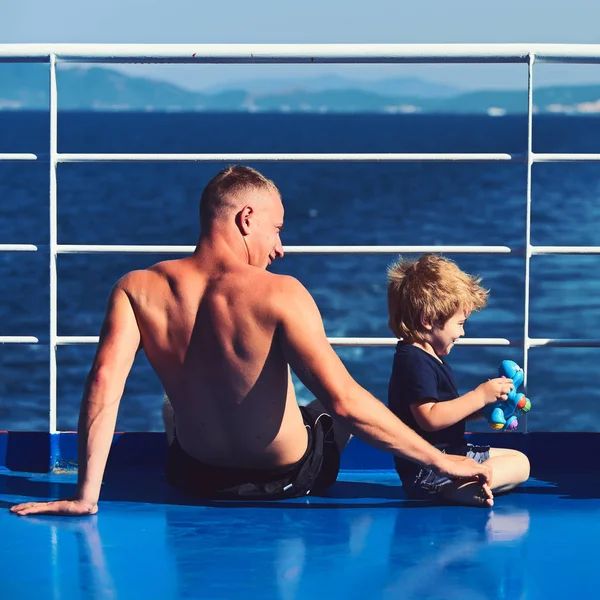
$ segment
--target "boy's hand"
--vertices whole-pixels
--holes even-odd
[[[498,377],[500,378],[491,379],[486,382],[479,385],[476,389],[482,396],[484,401],[484,405],[490,404],[499,400],[503,400],[506,401],[510,392],[514,389],[513,380],[505,377]]]

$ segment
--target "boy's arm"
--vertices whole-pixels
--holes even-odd
[[[480,417],[474,416],[488,404],[500,400],[507,400],[507,394],[513,389],[512,380],[503,377],[490,380],[480,385],[474,390],[453,400],[438,402],[430,398],[411,404],[411,410],[419,426],[426,431],[436,431],[447,428],[464,419]]]
[[[97,505],[103,476],[114,432],[119,405],[126,380],[140,345],[140,331],[127,293],[117,284],[111,293],[94,362],[87,379],[80,410],[78,430],[78,482],[75,497],[49,502],[31,502],[12,507],[11,511],[20,515],[39,514],[68,515],[72,516],[94,514],[98,510]]]

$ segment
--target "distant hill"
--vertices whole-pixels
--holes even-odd
[[[365,81],[349,80],[335,76],[303,80],[271,80],[244,81],[234,89],[225,87],[206,92],[192,91],[166,82],[131,76],[110,69],[95,67],[59,69],[57,76],[60,110],[135,111],[319,112],[430,113],[467,113],[496,115],[526,113],[527,107],[527,94],[525,90],[511,90],[465,92],[416,78],[406,78]],[[0,65],[0,110],[38,109],[46,111],[49,100],[47,65],[7,63]],[[535,89],[534,94],[535,111],[542,113],[590,114],[600,113],[600,85],[556,86]]]
[[[457,95],[461,90],[457,87],[430,81],[414,77],[390,78],[375,80],[362,80],[352,79],[333,74],[310,78],[251,79],[233,82],[233,86],[237,89],[243,89],[253,95],[275,94],[294,91],[309,92],[321,92],[327,90],[338,90],[357,89],[385,96],[413,96],[425,98],[450,97]],[[232,85],[223,85],[215,86],[206,91],[215,92],[231,89]]]
[[[225,91],[210,95],[192,92],[166,82],[128,76],[113,70],[95,67],[87,69],[77,68],[59,70],[57,74],[59,109],[72,110],[188,110],[241,110],[246,96],[244,91]],[[45,64],[0,64],[0,108],[47,109],[49,98],[49,81],[48,68]]]

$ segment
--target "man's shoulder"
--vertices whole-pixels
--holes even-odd
[[[299,280],[292,276],[271,273],[264,270],[261,276],[251,283],[250,292],[256,301],[255,305],[261,313],[265,310],[278,320],[291,318],[295,320],[310,311],[314,305],[314,300],[306,288]]]
[[[265,271],[266,280],[268,281],[270,285],[283,292],[292,294],[297,293],[306,292],[306,289],[300,281],[293,276],[273,273]]]
[[[243,265],[239,270],[229,272],[227,276],[230,282],[236,282],[237,284],[262,293],[278,293],[291,294],[298,293],[305,289],[303,285],[293,276],[274,273],[260,268],[247,265]]]
[[[155,268],[159,265],[153,265],[153,266],[143,269],[129,271],[118,280],[115,287],[117,287],[125,290],[125,291],[133,289],[148,281],[164,277],[164,274],[158,269]]]
[[[171,270],[176,269],[176,265],[171,264],[177,261],[164,261],[150,266],[143,269],[133,270],[128,272],[117,281],[114,287],[115,290],[121,289],[129,295],[135,294],[144,290],[156,290],[160,287],[160,283],[169,279]]]

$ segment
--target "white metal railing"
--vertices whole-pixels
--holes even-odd
[[[57,198],[57,157],[58,109],[56,70],[56,58],[54,54],[50,54],[50,96],[49,100],[50,120],[50,145],[49,168],[49,259],[50,299],[49,332],[49,343],[50,347],[49,364],[50,393],[49,400],[49,425],[50,433],[55,433],[57,429],[57,361],[56,356],[58,328],[57,317],[57,237],[58,221]]]
[[[17,161],[24,160],[37,160],[37,156],[35,154],[19,153],[0,153],[0,161],[9,160],[13,160]]]
[[[544,44],[284,44],[263,45],[231,44],[224,45],[51,44],[0,44],[0,62],[38,62],[50,64],[50,104],[49,195],[50,233],[48,245],[18,244],[0,244],[0,252],[45,252],[49,254],[50,284],[49,364],[50,368],[49,411],[49,433],[56,433],[56,350],[58,345],[98,343],[97,336],[59,336],[57,332],[57,255],[69,253],[190,253],[193,246],[71,245],[57,244],[57,164],[70,162],[135,161],[216,161],[223,162],[294,161],[395,162],[418,161],[491,161],[519,162],[527,164],[526,203],[526,235],[523,249],[504,246],[293,246],[284,248],[287,253],[419,253],[434,251],[447,253],[510,254],[523,256],[525,265],[525,298],[523,339],[483,338],[459,340],[462,345],[519,346],[523,348],[523,366],[527,378],[528,350],[534,347],[600,347],[600,340],[554,339],[529,338],[530,258],[535,254],[600,254],[600,246],[532,246],[530,237],[532,164],[541,162],[600,161],[600,154],[562,153],[534,153],[532,148],[533,86],[533,63],[600,63],[600,45]],[[219,64],[312,63],[524,63],[528,65],[527,149],[525,154],[489,153],[356,153],[308,154],[304,153],[160,154],[125,153],[121,154],[59,153],[57,147],[57,101],[56,66],[58,62]],[[397,342],[392,338],[347,338],[329,338],[332,344],[342,346],[391,346]],[[41,340],[32,336],[0,336],[0,343],[39,344]],[[35,154],[18,153],[1,153],[0,161],[39,160]]]
[[[533,43],[485,44],[65,44],[44,43],[40,44],[0,44],[0,58],[16,60],[23,62],[50,62],[51,55],[64,62],[135,63],[221,64],[309,63],[341,64],[348,63],[372,64],[379,63],[528,63],[531,56],[535,56],[537,62],[593,64],[600,63],[599,44],[537,44]]]
[[[528,351],[529,337],[529,318],[530,296],[530,287],[529,283],[530,275],[531,241],[531,212],[532,190],[532,177],[533,155],[532,144],[533,96],[533,68],[535,60],[535,56],[530,53],[528,64],[528,87],[527,92],[528,98],[527,121],[527,161],[526,184],[526,221],[525,244],[525,273],[524,278],[525,282],[524,299],[524,316],[523,333],[524,347],[523,360],[524,380],[523,384],[526,391],[527,383],[529,355]],[[527,413],[525,416],[525,427],[527,427]]]
[[[331,153],[327,154],[317,153],[228,153],[210,154],[212,153],[195,154],[118,154],[59,154],[60,162],[70,162],[135,161],[139,162],[148,161],[219,162],[260,162],[274,161],[293,162],[298,161],[309,162],[382,162],[437,161],[454,161],[461,162],[484,161],[506,161],[523,162],[523,158],[509,154],[475,153],[424,153],[420,154],[400,153]]]

